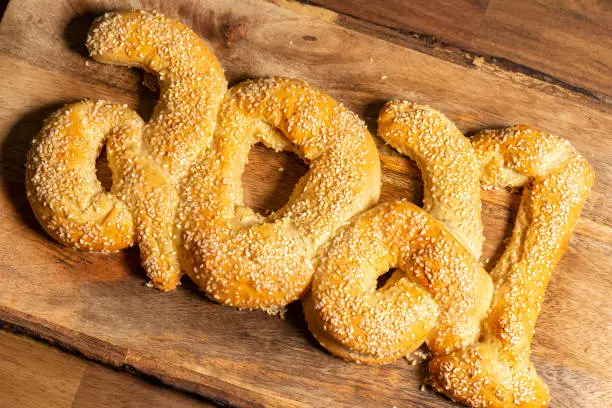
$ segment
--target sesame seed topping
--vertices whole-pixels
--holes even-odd
[[[394,101],[385,105],[379,117],[379,135],[399,151],[415,159],[422,170],[425,181],[425,209],[432,214],[404,201],[379,206],[361,215],[334,238],[316,270],[310,292],[304,301],[304,312],[310,328],[317,339],[331,352],[343,358],[364,363],[383,363],[392,361],[413,351],[426,341],[434,355],[447,354],[472,344],[479,337],[481,321],[486,317],[493,291],[491,279],[472,254],[479,258],[483,241],[480,203],[479,164],[471,144],[447,118],[431,108],[402,101]],[[396,269],[383,287],[376,290],[377,278],[391,269]]]
[[[182,228],[176,217],[180,186],[189,168],[210,146],[218,112],[227,86],[220,64],[199,38],[188,28],[157,13],[133,11],[106,14],[95,21],[89,33],[87,44],[91,57],[100,62],[139,67],[156,75],[160,84],[160,97],[151,120],[146,124],[132,111],[125,107],[102,101],[96,102],[87,101],[67,106],[52,116],[35,140],[28,159],[27,172],[29,198],[37,216],[47,231],[60,242],[82,249],[105,251],[123,248],[137,242],[140,247],[143,266],[157,288],[173,290],[182,275],[179,259],[182,249],[180,232]],[[95,161],[105,143],[113,180],[110,192],[104,191],[95,174]]]
[[[405,101],[391,101],[384,106],[379,116],[378,123],[378,135],[399,152],[415,160],[422,172],[424,185],[424,209],[444,224],[455,237],[470,250],[477,259],[481,257],[484,238],[481,217],[481,208],[479,174],[480,170],[476,156],[468,139],[458,130],[454,124],[441,113],[430,107]]]
[[[194,267],[186,271],[208,296],[222,303],[242,308],[265,308],[282,306],[299,298],[308,287],[318,260],[319,250],[338,229],[357,213],[372,206],[378,200],[380,181],[380,165],[374,141],[361,120],[326,94],[300,81],[280,78],[265,78],[240,84],[231,89],[225,97],[214,139],[214,154],[207,156],[193,168],[182,193],[180,215],[185,226],[184,241]],[[241,177],[251,147],[259,142],[275,150],[291,150],[310,164],[310,171],[298,182],[288,204],[265,218],[244,205]]]
[[[591,168],[569,142],[524,125],[480,132],[469,142],[443,114],[427,106],[396,100],[385,105],[379,118],[379,135],[394,148],[415,160],[423,174],[425,187],[424,210],[403,200],[374,207],[380,192],[380,161],[372,138],[362,120],[324,92],[297,80],[272,77],[243,82],[229,90],[220,63],[196,34],[180,23],[155,12],[132,11],[106,14],[94,22],[86,42],[91,56],[97,62],[140,67],[157,78],[160,97],[151,120],[146,123],[128,106],[88,100],[68,105],[49,116],[31,145],[26,166],[26,190],[34,213],[47,232],[59,242],[79,249],[108,252],[139,244],[143,266],[153,286],[163,290],[175,289],[185,271],[207,296],[216,302],[241,308],[257,308],[282,317],[285,305],[303,296],[306,320],[316,339],[334,355],[362,364],[391,362],[426,343],[433,355],[430,365],[432,388],[473,407],[535,405],[546,406],[551,396],[530,360],[530,345],[551,273],[563,254],[595,177]],[[244,205],[241,178],[251,147],[260,141],[269,148],[294,152],[311,166],[284,207],[265,217]],[[485,189],[502,187],[523,188],[523,199],[506,250],[489,276],[479,263],[483,241],[479,182]],[[105,147],[114,180],[108,192],[96,177],[95,162]],[[382,287],[377,289],[377,279],[393,268],[394,272]]]
[[[491,310],[483,325],[483,335],[479,342],[450,354],[437,356],[429,363],[434,388],[465,404],[475,407],[504,406],[547,406],[550,399],[548,388],[539,376],[530,360],[530,345],[548,282],[555,266],[563,254],[594,179],[592,169],[583,157],[579,155],[567,141],[523,125],[510,128],[484,131],[474,136],[472,142],[481,166],[481,180],[486,185],[501,187],[524,187],[524,193],[512,235],[502,256],[491,273],[495,287]]]

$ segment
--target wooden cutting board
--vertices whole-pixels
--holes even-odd
[[[398,96],[429,104],[444,111],[468,134],[482,128],[527,123],[571,140],[593,165],[598,178],[569,247],[550,283],[533,344],[533,359],[539,372],[551,388],[554,407],[598,407],[610,402],[612,393],[609,363],[612,359],[612,282],[610,278],[612,243],[612,203],[607,197],[612,188],[611,152],[612,108],[604,101],[536,79],[490,67],[478,60],[471,65],[415,51],[395,38],[390,41],[340,26],[334,13],[285,1],[231,0],[159,1],[17,0],[10,2],[0,26],[0,318],[9,327],[20,329],[104,364],[140,372],[221,403],[249,407],[327,406],[438,407],[454,406],[451,401],[420,387],[427,373],[426,364],[410,365],[406,359],[384,367],[361,366],[336,359],[320,348],[307,331],[298,303],[290,306],[284,320],[258,312],[240,311],[208,302],[186,278],[183,287],[169,294],[146,288],[137,249],[106,255],[77,252],[55,244],[42,231],[29,208],[24,189],[25,152],[45,117],[63,104],[89,97],[126,103],[147,118],[155,102],[155,94],[141,85],[141,72],[87,61],[84,39],[93,17],[107,10],[135,8],[156,9],[187,24],[211,45],[225,68],[231,84],[248,77],[275,75],[297,77],[324,89],[366,119],[374,134],[377,111],[385,101]],[[293,155],[274,153],[257,145],[244,176],[247,203],[260,210],[278,208],[287,199],[294,183],[308,168]],[[483,192],[487,267],[491,267],[503,249],[502,240],[510,234],[520,195],[503,191]],[[403,198],[421,202],[422,186],[416,166],[377,140],[383,166],[382,202]]]

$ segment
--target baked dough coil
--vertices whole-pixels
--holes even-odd
[[[407,354],[426,342],[435,354],[448,353],[472,343],[478,339],[481,321],[486,316],[493,290],[491,279],[472,254],[480,255],[483,238],[480,217],[479,163],[470,143],[444,115],[428,107],[399,101],[386,104],[379,117],[379,136],[403,153],[415,159],[425,179],[425,205],[436,217],[407,202],[384,204],[359,216],[335,238],[316,271],[310,292],[304,301],[304,312],[311,331],[320,343],[334,354],[346,359],[366,363],[387,363]],[[377,290],[377,277],[396,267],[395,272],[382,288]],[[442,224],[446,221],[451,225],[447,230]]]
[[[415,161],[421,171],[424,185],[423,209],[440,222],[465,246],[477,260],[481,257],[484,238],[481,217],[480,185],[478,177],[479,164],[468,139],[460,132],[454,124],[440,112],[429,107],[399,100],[387,103],[381,110],[378,120],[378,133],[381,138],[399,152]]]
[[[206,295],[218,302],[242,308],[278,308],[298,299],[310,284],[320,250],[333,234],[354,215],[374,205],[378,200],[380,188],[380,164],[376,146],[364,123],[354,114],[326,94],[298,80],[275,78],[265,78],[239,84],[229,91],[219,115],[219,125],[215,133],[214,154],[194,166],[181,199],[185,228],[184,241],[189,258],[186,272]],[[268,217],[261,216],[243,204],[241,177],[251,146],[259,142],[276,150],[291,150],[310,164],[310,169],[298,182],[286,205]]]
[[[80,249],[101,251],[118,250],[132,245],[134,240],[134,227],[132,215],[127,205],[118,196],[116,191],[106,192],[96,176],[95,163],[110,134],[118,135],[122,133],[138,134],[142,130],[143,124],[139,116],[130,109],[110,103],[86,101],[64,107],[47,118],[29,152],[26,168],[26,188],[28,199],[37,218],[45,230],[60,243]]]
[[[530,360],[530,346],[548,282],[554,268],[565,251],[584,202],[594,181],[594,174],[589,164],[567,141],[523,125],[504,129],[484,131],[474,136],[472,142],[482,168],[481,180],[485,185],[497,187],[523,187],[524,191],[511,238],[502,256],[491,273],[495,290],[490,312],[483,324],[481,339],[473,345],[449,354],[434,357],[429,366],[434,388],[471,407],[547,407],[550,398],[547,386],[538,375]]]
[[[140,247],[143,266],[154,285],[163,290],[172,290],[180,280],[181,224],[176,223],[180,183],[189,168],[210,146],[218,112],[227,87],[222,68],[215,57],[197,35],[181,24],[157,14],[135,11],[106,14],[96,21],[89,32],[87,44],[91,57],[104,63],[139,67],[156,74],[160,85],[160,97],[150,121],[146,123],[128,108],[102,101],[96,102],[87,101],[66,106],[51,117],[35,139],[28,156],[26,180],[28,197],[35,214],[46,231],[60,243],[82,249],[101,251],[118,250],[137,242]],[[113,181],[110,192],[105,192],[95,175],[95,163],[105,143]]]

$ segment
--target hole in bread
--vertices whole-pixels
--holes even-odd
[[[106,147],[104,146],[99,156],[96,161],[96,166],[95,164],[97,178],[100,182],[105,191],[110,191],[112,184],[112,173],[108,165],[107,157],[106,152]]]
[[[522,191],[519,190],[511,192],[503,189],[497,189],[493,190],[481,190],[482,206],[482,215],[484,229],[485,241],[481,260],[486,270],[491,271],[496,265],[503,254],[512,235],[522,197]]]
[[[296,154],[289,152],[277,152],[258,143],[251,150],[242,177],[242,181],[244,196],[244,204],[260,214],[266,216],[282,207],[287,203],[296,184],[302,176],[306,174],[309,168]]]
[[[419,207],[423,207],[424,187],[421,172],[416,163],[407,157],[392,153],[389,147],[385,146],[384,149],[390,152],[391,157],[381,157],[381,163],[383,172],[380,198],[379,203],[396,201],[399,198],[406,199]]]
[[[141,84],[137,91],[138,100],[137,111],[138,113],[145,122],[149,122],[152,116],[156,105],[159,99],[159,85],[158,78],[156,74],[144,71],[142,75]]]
[[[391,268],[386,272],[378,276],[377,281],[376,290],[379,290],[384,287],[395,272],[398,271],[398,268]]]

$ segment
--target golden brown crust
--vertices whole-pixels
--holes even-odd
[[[45,230],[60,243],[80,249],[96,251],[108,251],[121,249],[132,245],[134,238],[133,218],[129,209],[114,191],[106,192],[96,176],[95,163],[109,135],[138,134],[142,130],[143,122],[134,112],[125,107],[102,101],[85,101],[66,106],[50,116],[35,139],[29,152],[26,167],[26,189],[28,198],[35,215]]]
[[[96,21],[90,31],[87,43],[91,56],[99,62],[140,67],[159,76],[160,96],[151,120],[144,127],[141,137],[131,140],[122,140],[112,146],[121,170],[119,189],[131,210],[134,218],[143,266],[155,286],[164,290],[174,290],[182,275],[179,259],[183,248],[180,237],[182,226],[176,219],[179,196],[179,186],[188,169],[209,148],[216,123],[216,118],[226,87],[223,71],[218,61],[196,34],[180,23],[166,18],[159,14],[135,11],[131,12],[108,13]]]
[[[143,131],[142,140],[147,153],[164,171],[166,176],[175,179],[181,178],[192,164],[201,154],[216,126],[216,117],[227,86],[222,68],[218,60],[201,39],[191,30],[179,22],[165,17],[161,14],[141,11],[108,12],[95,21],[90,30],[87,40],[87,47],[92,58],[97,61],[108,64],[137,67],[155,74],[159,82],[160,94],[153,115]]]
[[[468,251],[445,229],[443,225],[421,209],[405,201],[380,205],[361,215],[335,237],[316,270],[311,289],[304,303],[304,312],[310,328],[317,339],[331,352],[345,359],[366,363],[387,363],[415,351],[425,340],[434,354],[448,353],[477,341],[482,319],[486,316],[492,292],[490,277]],[[380,289],[376,289],[378,276],[393,268],[398,268],[390,280]]]
[[[91,56],[99,62],[140,67],[156,74],[160,82],[160,98],[151,120],[144,125],[132,111],[122,108],[137,119],[129,121],[117,115],[104,119],[111,123],[94,123],[94,114],[76,106],[68,107],[65,116],[77,115],[81,127],[64,126],[57,120],[41,133],[42,147],[32,149],[28,184],[32,203],[44,226],[61,242],[86,249],[119,249],[136,241],[140,246],[143,266],[154,284],[160,289],[171,290],[178,284],[183,269],[216,300],[242,307],[275,307],[296,299],[309,283],[318,250],[338,228],[356,213],[374,204],[379,196],[380,164],[375,145],[365,126],[356,116],[325,94],[299,81],[268,79],[241,84],[228,94],[223,113],[218,111],[227,86],[219,63],[197,36],[183,25],[155,13],[133,12],[107,13],[96,21],[90,31],[87,43]],[[312,165],[312,169],[298,184],[287,205],[266,220],[242,205],[241,172],[251,145],[257,141],[255,134],[270,147],[293,149]],[[56,167],[65,169],[66,161],[59,148],[67,141],[77,144],[77,155],[89,158],[85,164],[88,180],[52,170]],[[113,181],[111,193],[105,193],[95,177],[94,162],[106,140]],[[66,201],[72,188],[85,198],[94,196],[105,205],[91,214],[76,206],[55,205],[54,194]],[[88,127],[107,126],[93,137]],[[214,128],[217,132],[214,152],[210,150]],[[79,145],[78,139],[93,138],[87,146]],[[111,227],[103,223],[114,223],[118,216],[124,224]],[[102,103],[110,111],[124,112],[110,104]],[[193,184],[199,177],[204,177],[202,186]],[[202,195],[203,187],[210,187],[210,191]],[[272,129],[275,125],[287,138]],[[182,241],[187,240],[187,253]]]
[[[424,193],[423,208],[442,223],[478,260],[481,256],[484,239],[481,211],[479,169],[475,153],[469,141],[444,114],[428,106],[415,104],[407,101],[398,100],[389,102],[381,110],[378,120],[378,135],[401,153],[415,160],[422,174],[424,185]]]
[[[208,296],[221,303],[243,308],[270,308],[283,306],[301,296],[310,282],[317,259],[317,252],[333,233],[351,217],[376,203],[380,187],[380,164],[374,141],[361,120],[328,95],[298,80],[275,78],[266,78],[240,84],[231,89],[226,98],[219,117],[220,122],[215,137],[215,154],[194,167],[181,199],[185,206],[181,211],[186,228],[185,242],[189,256],[187,272]],[[260,141],[271,148],[292,150],[310,163],[310,170],[297,184],[287,204],[266,219],[243,205],[241,177],[251,146]]]
[[[351,217],[375,204],[379,196],[380,164],[373,138],[358,118],[326,94],[297,80],[269,78],[239,84],[224,97],[227,85],[220,64],[201,40],[185,26],[155,13],[136,11],[106,14],[94,23],[86,43],[92,57],[100,62],[140,67],[159,76],[161,97],[148,124],[129,108],[102,101],[69,104],[51,116],[33,142],[26,167],[26,191],[35,214],[46,231],[59,242],[81,249],[102,251],[117,250],[138,242],[146,272],[158,289],[173,290],[185,270],[207,295],[219,302],[243,308],[278,308],[302,296],[317,270],[304,303],[305,318],[316,339],[332,353],[348,360],[374,364],[386,363],[409,353],[426,341],[434,355],[429,367],[434,388],[460,402],[475,407],[540,407],[549,405],[549,391],[530,361],[530,345],[548,281],[567,244],[593,181],[593,170],[568,142],[524,125],[480,132],[470,144],[444,115],[430,108],[401,101],[389,102],[379,117],[379,134],[393,147],[416,160],[425,180],[425,211],[403,201],[378,206],[347,223]],[[241,175],[251,146],[259,141],[276,150],[292,150],[311,164],[311,170],[299,181],[287,205],[266,219],[243,205]],[[511,240],[490,278],[478,263],[483,240],[477,175],[484,185],[525,188]],[[95,162],[105,144],[114,184],[105,192],[95,174]],[[377,277],[391,268],[398,268],[383,287],[376,290]]]
[[[432,108],[403,101],[391,101],[382,108],[378,122],[380,136],[400,152],[414,159],[422,171],[425,184],[425,207],[432,215],[406,202],[382,205],[360,216],[335,238],[316,271],[311,289],[304,302],[304,312],[310,328],[317,340],[332,353],[345,359],[365,363],[387,363],[413,351],[426,341],[435,354],[447,353],[475,342],[480,332],[480,325],[490,304],[492,289],[490,277],[470,254],[480,257],[483,240],[480,203],[479,165],[471,144],[445,116]],[[398,268],[383,288],[376,290],[377,277],[392,268]]]
[[[521,125],[505,129],[485,131],[473,137],[473,144],[481,162],[483,183],[495,186],[523,186],[525,190],[511,239],[503,255],[491,274],[496,287],[491,310],[483,325],[483,337],[479,342],[463,350],[434,358],[429,365],[434,388],[458,401],[474,407],[547,407],[550,398],[547,386],[537,374],[529,358],[531,340],[549,279],[555,266],[564,252],[594,178],[591,166],[564,140],[538,131],[528,126]]]
[[[27,182],[30,201],[44,228],[62,243],[80,248],[99,250],[120,249],[135,240],[140,246],[143,266],[154,284],[160,289],[171,290],[177,285],[181,276],[179,258],[182,247],[180,240],[181,225],[175,221],[178,204],[178,188],[190,165],[202,155],[210,145],[218,111],[226,88],[223,72],[217,60],[200,39],[185,26],[155,13],[132,11],[106,14],[94,22],[86,43],[92,57],[100,62],[140,67],[156,74],[160,82],[160,97],[150,121],[144,125],[134,112],[104,102],[76,104],[67,107],[41,131],[29,156]],[[107,138],[108,163],[113,173],[113,185],[110,193],[104,193],[95,176],[95,160]],[[115,217],[121,217],[116,223],[120,233],[112,229]],[[80,198],[71,199],[73,190]],[[87,202],[91,196],[99,201]]]

